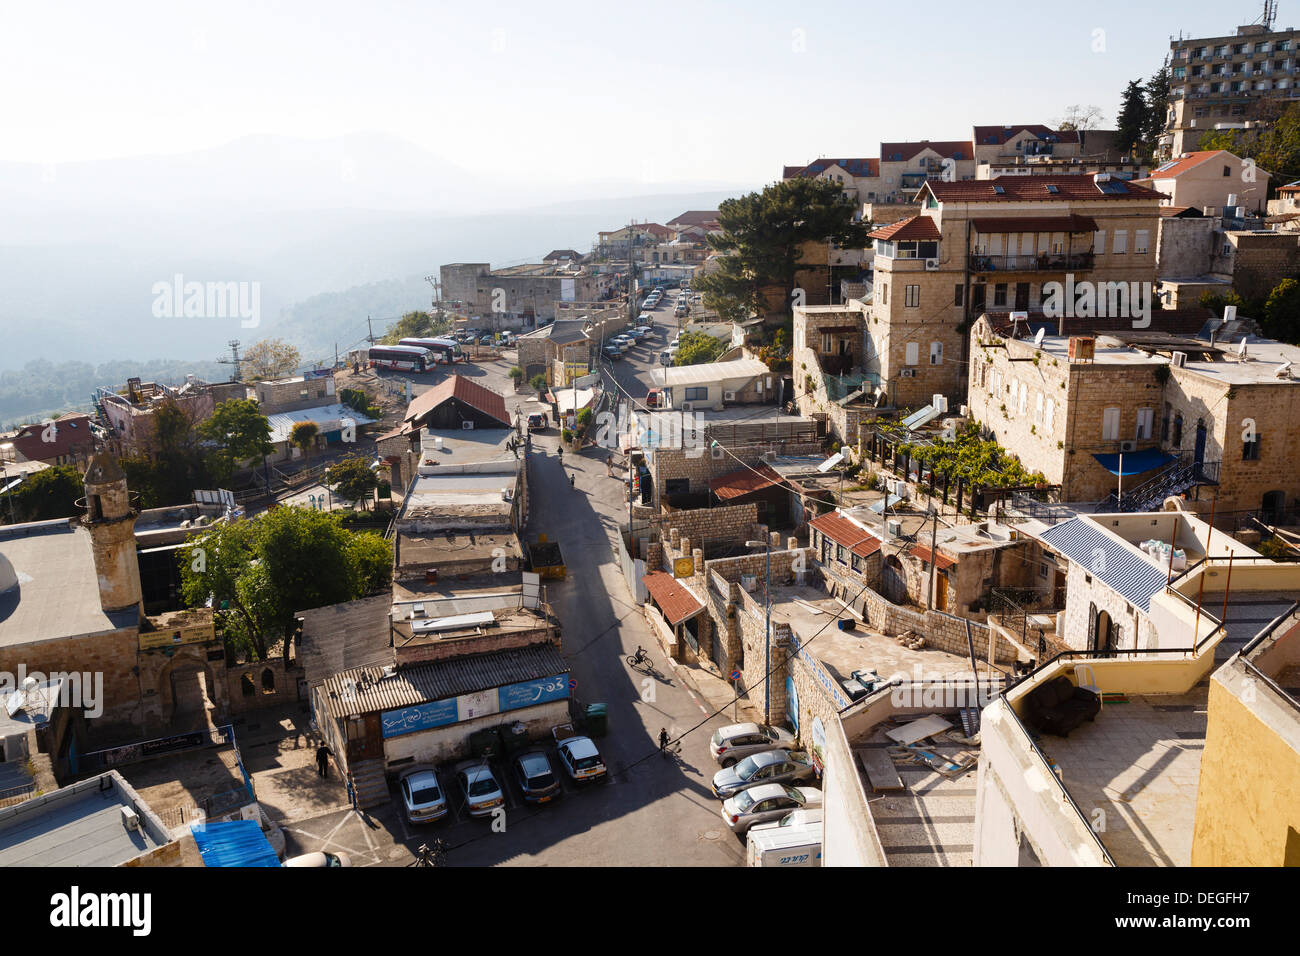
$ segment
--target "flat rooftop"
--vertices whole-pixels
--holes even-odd
[[[1208,681],[1203,681],[1186,695],[1130,696],[1123,702],[1106,699],[1094,722],[1085,722],[1066,737],[1045,736],[1036,741],[1050,763],[1059,767],[1061,782],[1089,821],[1097,809],[1104,812],[1105,827],[1097,835],[1118,866],[1190,866],[1197,791],[1207,723]]]
[[[512,495],[517,477],[513,469],[508,473],[455,473],[417,476],[410,487],[404,502],[401,519],[472,517],[479,519],[495,516],[508,521],[514,503],[502,497],[502,489],[507,489]]]
[[[520,457],[507,446],[514,433],[513,429],[503,428],[490,429],[450,430],[424,430],[421,434],[421,467],[448,469],[491,462],[508,462],[517,464]]]
[[[62,520],[4,527],[0,531],[0,562],[11,565],[17,579],[17,585],[0,593],[0,646],[12,646],[76,636],[103,634],[137,625],[137,617],[134,611],[107,613],[101,607],[97,573],[93,561],[90,534],[84,527]]]
[[[464,562],[468,560],[493,558],[499,550],[510,556],[522,557],[522,549],[517,536],[510,532],[496,532],[484,533],[454,531],[423,533],[398,532],[398,566],[422,565],[440,561]]]
[[[849,679],[854,670],[875,670],[883,679],[897,676],[907,679],[952,677],[967,679],[971,677],[970,659],[930,648],[912,651],[894,639],[870,628],[854,617],[839,601],[827,597],[824,591],[810,586],[787,585],[772,587],[772,620],[789,624],[801,644],[816,638],[806,651],[823,664],[832,676],[842,681]],[[835,620],[836,614],[856,621],[853,631],[842,631]],[[759,574],[759,588],[752,596],[762,603],[762,576]]]
[[[168,842],[166,829],[139,796],[114,772],[75,784],[0,810],[0,867],[112,867],[121,865]],[[122,810],[131,807],[141,817],[138,829],[130,830],[124,825]]]
[[[973,859],[977,790],[977,767],[952,778],[913,758],[894,759],[888,755],[895,744],[885,734],[896,725],[889,721],[878,724],[849,742],[862,788],[869,798],[872,817],[889,867],[971,867]],[[883,752],[893,763],[905,790],[876,794],[858,755],[874,750]],[[967,758],[978,757],[979,747],[962,744],[939,734],[921,745],[926,751],[960,764]],[[957,712],[934,712],[950,722],[958,734],[963,730]]]

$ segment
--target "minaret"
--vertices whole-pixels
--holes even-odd
[[[135,609],[142,614],[142,594],[134,529],[136,513],[130,504],[125,476],[116,461],[108,452],[101,450],[92,457],[84,479],[86,515],[81,520],[91,535],[94,562],[97,574],[102,609],[109,612]]]

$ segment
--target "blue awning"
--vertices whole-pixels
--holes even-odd
[[[1154,448],[1145,450],[1120,454],[1094,454],[1093,457],[1109,472],[1118,476],[1128,476],[1141,474],[1162,466],[1174,460],[1174,456]]]
[[[210,867],[280,867],[280,861],[257,822],[252,820],[238,820],[234,821],[194,825],[191,830],[205,866]]]

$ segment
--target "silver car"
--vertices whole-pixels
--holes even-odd
[[[778,784],[764,784],[743,791],[724,801],[721,810],[721,816],[728,827],[738,835],[745,834],[753,824],[779,820],[792,810],[822,807],[822,791],[814,788],[796,788]]]
[[[814,779],[815,769],[809,756],[803,752],[778,749],[753,754],[732,767],[720,770],[714,775],[712,787],[715,796],[724,799],[757,785],[772,783],[792,784]]]
[[[448,811],[447,802],[435,772],[427,768],[411,768],[401,775],[400,788],[403,804],[407,818],[413,824],[427,823],[444,817]]]
[[[752,754],[775,749],[795,749],[796,743],[794,735],[781,728],[760,725],[750,722],[726,726],[717,731],[710,740],[710,754],[723,767],[729,767]]]

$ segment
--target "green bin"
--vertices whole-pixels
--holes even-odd
[[[603,703],[594,703],[587,706],[585,714],[585,724],[588,735],[600,737],[607,733],[608,720],[607,715],[607,705]]]

